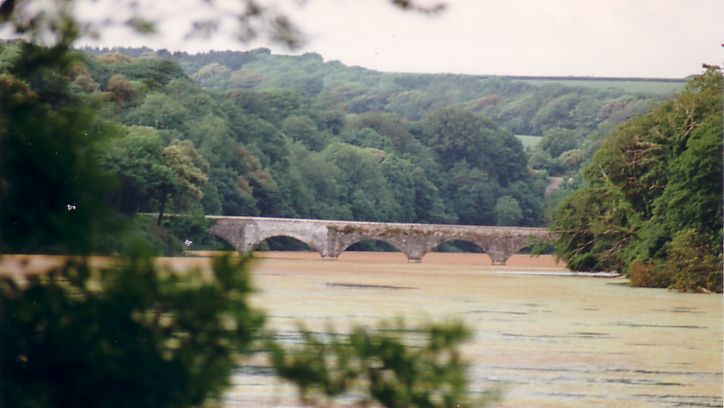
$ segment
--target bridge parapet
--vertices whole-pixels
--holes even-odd
[[[493,264],[504,264],[511,255],[530,244],[530,240],[550,241],[554,238],[553,234],[542,228],[477,226],[429,224],[392,223],[316,220],[254,217],[237,217],[207,216],[216,223],[209,229],[212,233],[230,243],[236,249],[241,252],[252,250],[258,244],[271,237],[282,236],[292,237],[306,244],[313,250],[319,252],[324,259],[336,259],[346,249],[355,243],[370,239],[384,241],[397,248],[406,255],[410,262],[419,262],[425,254],[444,242],[454,240],[460,240],[472,242],[490,255]]]

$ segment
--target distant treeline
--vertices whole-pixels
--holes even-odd
[[[686,79],[678,78],[638,77],[604,77],[582,76],[520,76],[502,75],[499,77],[515,80],[536,80],[559,81],[589,81],[612,82],[620,81],[621,82],[651,82],[655,83],[664,82],[681,84],[682,86],[686,83]],[[481,78],[487,78],[492,76],[478,76]]]
[[[120,54],[135,57],[172,59],[178,62],[186,74],[204,89],[232,91],[286,91],[302,96],[318,109],[326,109],[346,114],[387,113],[408,121],[418,121],[442,109],[454,109],[482,115],[513,134],[545,136],[558,148],[545,149],[549,142],[529,153],[533,156],[528,166],[556,175],[575,173],[581,164],[589,159],[602,137],[618,124],[631,117],[646,112],[650,107],[683,87],[683,80],[634,78],[627,79],[570,77],[536,77],[528,76],[508,77],[444,74],[383,73],[359,67],[349,67],[337,61],[325,61],[320,54],[308,53],[298,56],[275,55],[263,48],[247,51],[216,51],[194,54],[137,48],[87,49],[83,52],[95,55]]]

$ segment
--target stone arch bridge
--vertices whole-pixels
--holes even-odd
[[[540,241],[553,241],[554,235],[544,228],[503,227],[369,222],[340,221],[251,217],[206,216],[214,222],[210,232],[231,244],[236,250],[243,252],[251,250],[266,239],[282,236],[297,239],[319,253],[325,259],[336,259],[347,247],[364,240],[380,240],[392,245],[406,255],[409,262],[419,262],[425,254],[443,242],[454,240],[468,241],[478,246],[490,256],[493,264],[504,264],[509,257],[521,249],[530,246],[531,240]]]

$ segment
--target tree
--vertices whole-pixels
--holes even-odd
[[[292,141],[299,142],[303,144],[312,150],[319,151],[323,149],[327,142],[325,135],[319,131],[315,122],[307,116],[295,115],[291,115],[283,120],[281,129]]]
[[[455,223],[473,225],[491,225],[495,224],[494,208],[499,189],[497,185],[487,174],[480,170],[472,167],[466,161],[458,161],[449,172],[449,177],[446,196],[450,201],[449,205],[457,216]]]
[[[259,215],[259,210],[248,181],[240,175],[237,171],[230,167],[217,167],[212,169],[209,175],[209,179],[203,200],[204,208],[207,214],[238,215]],[[216,204],[206,200],[212,200],[219,199],[218,207],[210,207]]]
[[[158,189],[161,195],[159,213],[157,222],[159,226],[169,197],[173,199],[175,208],[182,209],[190,207],[199,203],[203,197],[203,188],[208,180],[208,163],[196,150],[192,142],[188,140],[176,140],[162,150],[163,161],[174,174],[174,183],[162,186]]]
[[[391,187],[395,200],[400,206],[402,211],[396,220],[403,222],[446,222],[450,216],[445,213],[444,203],[437,188],[427,177],[424,170],[410,160],[394,154],[388,154],[381,164],[387,181]]]
[[[353,218],[346,195],[345,174],[332,162],[328,160],[322,153],[312,152],[299,145],[293,145],[292,150],[292,164],[289,171],[289,175],[297,175],[303,180],[302,184],[309,190],[313,197],[307,205],[312,204],[308,210],[310,217],[321,219],[333,219],[348,220]],[[300,205],[298,199],[292,199],[296,206]]]
[[[114,195],[112,203],[122,211],[130,213],[140,211],[159,211],[157,224],[160,224],[169,199],[173,200],[174,208],[179,209],[188,208],[200,202],[203,197],[203,189],[208,179],[209,164],[194,147],[192,142],[187,140],[177,140],[164,148],[159,133],[156,129],[147,127],[129,127],[127,136],[115,140],[110,144],[108,152],[102,156],[102,162],[104,167],[119,178],[120,186]]]
[[[543,150],[549,153],[551,157],[556,158],[565,152],[577,148],[580,138],[580,137],[575,131],[568,129],[554,128],[546,131],[543,136],[538,146]]]
[[[112,126],[94,118],[91,108],[84,101],[70,94],[68,87],[71,68],[76,59],[60,49],[44,49],[24,43],[11,71],[14,75],[0,74],[0,182],[0,252],[55,252],[88,253],[98,242],[103,232],[118,227],[109,216],[109,209],[102,197],[111,191],[116,181],[109,175],[98,170],[98,153],[103,145],[114,133]]]
[[[186,120],[184,124],[185,131],[181,136],[193,142],[199,151],[213,166],[218,166],[230,160],[231,149],[229,147],[237,144],[232,135],[229,122],[220,116],[210,113],[193,119]]]
[[[551,223],[552,229],[560,234],[556,243],[557,255],[566,261],[567,266],[572,270],[589,271],[614,270],[621,271],[625,264],[623,256],[635,233],[635,227],[640,221],[623,197],[620,191],[600,187],[586,186],[563,198],[556,208]]]
[[[573,117],[572,112],[579,102],[581,98],[575,93],[566,93],[547,100],[531,119],[531,126],[538,131],[534,134],[540,134],[543,130],[555,127],[562,128],[570,128],[571,126]],[[555,92],[563,92],[563,90],[555,89]],[[549,87],[558,87],[555,85],[549,85]]]
[[[136,96],[137,92],[132,83],[122,75],[116,74],[109,78],[105,88],[108,94],[108,99],[115,103],[120,108],[127,106]]]
[[[517,225],[522,216],[522,210],[517,200],[511,196],[505,195],[499,198],[494,208],[495,217],[496,219],[496,225],[503,226],[513,226]]]
[[[360,129],[358,130],[368,129],[373,131],[382,136],[386,140],[385,144],[398,153],[406,153],[410,151],[413,143],[413,137],[405,126],[403,119],[391,114],[381,114],[372,112],[369,112],[354,116],[348,120],[347,125],[348,129]]]
[[[127,124],[153,127],[159,129],[171,129],[184,130],[183,123],[190,113],[184,106],[177,101],[162,93],[150,93],[144,99],[142,104],[133,110],[127,113],[125,120]]]
[[[521,181],[516,181],[503,190],[502,194],[512,196],[519,205],[521,212],[521,216],[515,225],[522,226],[542,226],[546,224],[545,213],[546,202],[540,198],[545,195],[543,194],[548,183],[548,177],[537,177],[531,177],[527,182]]]
[[[155,129],[146,127],[128,127],[125,137],[115,139],[108,146],[108,150],[101,155],[101,166],[110,173],[116,175],[120,184],[118,189],[112,194],[112,202],[114,206],[124,212],[129,213],[140,211],[153,211],[157,209],[157,191],[164,186],[173,184],[173,173],[163,162],[161,137]]]
[[[245,270],[249,258],[220,258],[215,261],[213,277],[193,273],[181,279],[171,271],[159,272],[149,256],[137,251],[114,266],[95,268],[86,257],[71,258],[45,275],[27,276],[23,283],[7,277],[0,278],[0,331],[3,343],[0,352],[0,405],[17,407],[58,406],[196,406],[224,390],[237,355],[245,351],[264,320],[262,315],[249,307],[245,299],[250,290],[249,277]],[[42,89],[34,90],[18,78],[0,75],[0,141],[3,153],[0,197],[2,224],[0,246],[4,252],[54,249],[61,253],[89,254],[99,238],[123,235],[104,205],[114,179],[100,169],[96,144],[103,142],[108,126],[94,119],[86,106],[63,91],[62,87],[52,87],[54,98],[44,99]],[[23,58],[48,57],[47,51],[29,45]],[[138,141],[154,135],[147,129],[135,129]],[[65,72],[64,59],[45,60],[57,64],[58,74]],[[139,144],[140,148],[160,152],[160,146]],[[63,109],[47,103],[64,100]],[[22,71],[36,76],[38,71]]]
[[[385,152],[376,149],[362,148],[342,143],[331,143],[322,152],[326,159],[335,164],[342,172],[345,180],[343,185],[353,218],[358,220],[381,221],[390,221],[400,218],[401,210],[400,203],[396,202],[380,165],[385,157]]]
[[[234,123],[234,136],[238,142],[242,143],[249,147],[254,146],[258,157],[262,165],[267,168],[273,165],[280,169],[284,169],[288,166],[289,146],[289,140],[282,132],[269,122],[252,116],[241,116],[238,123]]]
[[[661,104],[644,116],[627,121],[610,134],[583,172],[583,185],[561,201],[552,217],[552,228],[560,234],[556,250],[572,269],[611,269],[629,273],[632,284],[676,287],[680,289],[721,291],[721,270],[715,273],[711,267],[721,257],[722,221],[721,183],[722,161],[722,100],[721,91],[724,80],[720,72],[711,69],[691,81],[675,100]],[[684,256],[698,250],[704,251],[698,259],[702,264],[682,262]]]
[[[489,175],[503,186],[526,177],[526,158],[521,143],[511,134],[499,128],[489,120],[474,114],[465,111],[446,109],[433,114],[426,119],[422,134],[422,142],[436,151],[441,161],[449,168],[463,160],[473,167],[481,170]]]

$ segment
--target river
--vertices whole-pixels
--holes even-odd
[[[505,266],[492,266],[486,254],[427,254],[419,264],[408,263],[402,253],[344,252],[338,261],[321,260],[315,252],[263,252],[251,270],[257,290],[252,299],[253,305],[266,311],[269,325],[284,338],[294,340],[297,324],[302,321],[309,329],[325,331],[330,324],[342,332],[355,324],[372,326],[381,319],[404,317],[408,323],[452,318],[461,319],[474,331],[474,339],[463,347],[463,353],[470,365],[471,391],[478,392],[495,387],[502,391],[503,399],[496,407],[674,407],[683,406],[722,407],[723,379],[722,373],[723,335],[722,295],[689,294],[660,289],[630,288],[624,278],[605,278],[560,276],[567,271],[548,256],[514,255]],[[225,407],[298,407],[295,391],[272,376],[262,357],[247,359],[233,377],[233,386],[225,396]],[[4,257],[3,274],[40,273],[59,261],[54,257]],[[162,262],[179,269],[198,267],[209,270],[208,257],[162,258]]]
[[[421,264],[409,264],[401,253],[345,253],[336,261],[321,260],[315,253],[265,253],[253,270],[258,291],[252,301],[268,313],[270,326],[291,337],[299,321],[314,330],[325,330],[330,323],[341,331],[353,324],[372,325],[380,319],[403,316],[409,322],[461,317],[474,331],[476,337],[463,349],[469,363],[473,392],[495,387],[503,391],[503,399],[496,407],[583,407],[594,406],[629,407],[722,406],[722,295],[684,294],[662,289],[630,288],[624,278],[604,278],[555,276],[566,269],[548,257],[533,258],[517,254],[504,266],[492,266],[485,254],[428,254]],[[257,367],[239,370],[227,398],[227,406],[296,406],[293,390]]]

